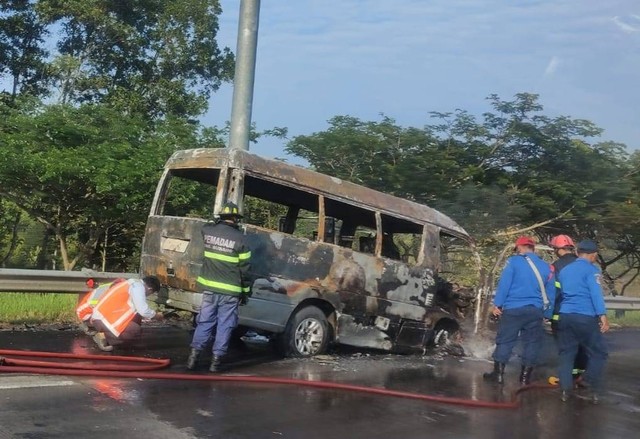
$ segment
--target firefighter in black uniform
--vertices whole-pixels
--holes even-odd
[[[205,224],[202,229],[202,233],[204,244],[203,263],[197,282],[198,291],[203,293],[202,306],[197,318],[197,324],[191,344],[191,350],[186,367],[192,371],[196,366],[200,353],[204,349],[215,330],[215,337],[212,350],[213,354],[210,371],[217,372],[222,369],[232,331],[237,326],[239,305],[245,301],[250,292],[249,274],[251,253],[246,243],[246,237],[239,228],[239,221],[242,217],[239,212],[237,204],[226,202],[222,207],[218,221]]]
[[[550,244],[558,258],[552,265],[554,266],[556,279],[556,297],[551,324],[553,336],[557,339],[558,333],[559,312],[562,299],[562,287],[558,279],[559,274],[563,268],[577,259],[574,241],[568,235],[557,235],[551,239]],[[574,381],[576,385],[580,385],[582,376],[587,367],[588,356],[583,346],[579,346],[574,364],[573,373]],[[551,377],[550,380],[553,384],[557,384],[557,377]]]

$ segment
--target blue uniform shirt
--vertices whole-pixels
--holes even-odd
[[[576,261],[566,266],[559,274],[559,280],[562,286],[563,293],[563,297],[560,308],[560,313],[573,313],[594,316],[602,315],[606,314],[606,308],[600,283],[601,275],[600,270],[585,258],[578,258]]]
[[[537,279],[532,268],[527,261],[524,255],[516,255],[510,257],[507,261],[500,278],[494,300],[495,305],[504,309],[509,309],[522,307],[532,305],[542,309],[543,305],[542,293]],[[554,303],[556,290],[554,277],[551,266],[545,262],[532,252],[525,254],[532,260],[539,272],[545,286],[546,292],[550,305]],[[546,317],[550,317],[552,310],[550,306],[545,315]]]

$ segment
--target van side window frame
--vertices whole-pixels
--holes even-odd
[[[152,214],[156,216],[163,215],[164,208],[167,198],[169,183],[173,176],[172,168],[165,168],[160,178],[161,184],[157,186],[152,203]]]
[[[244,207],[242,201],[244,197],[244,186],[245,174],[244,170],[237,168],[231,169],[228,187],[226,194],[226,201],[230,201],[236,204],[239,208],[241,213],[243,213]]]
[[[318,194],[318,214],[317,233],[316,242],[325,242],[326,231],[325,214],[325,198],[323,194]]]
[[[425,265],[432,268],[435,272],[439,272],[441,268],[440,243],[440,236],[441,228],[430,224],[425,224],[423,228],[422,247],[418,256],[419,258],[418,265]]]
[[[376,223],[376,238],[374,255],[377,257],[381,257],[382,251],[383,232],[382,231],[382,216],[380,211],[376,211],[374,212]]]

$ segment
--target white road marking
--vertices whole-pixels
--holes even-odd
[[[40,376],[21,375],[17,376],[8,376],[0,377],[0,390],[13,389],[33,388],[40,387],[50,387],[67,386],[75,384],[73,381],[66,379],[61,379],[57,377],[46,377]]]

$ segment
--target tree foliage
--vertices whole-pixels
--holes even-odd
[[[230,50],[217,45],[218,18],[221,8],[218,0],[141,0],[129,1],[93,0],[9,0],[0,2],[0,82],[5,88],[0,99],[0,262],[44,268],[55,265],[70,269],[81,265],[113,270],[135,270],[139,261],[136,257],[148,211],[162,166],[175,149],[223,146],[229,127],[203,127],[194,119],[206,110],[210,95],[233,77],[234,57]],[[211,195],[186,189],[175,208],[188,209],[191,202]],[[286,137],[286,129],[279,128],[258,132],[254,126],[251,133],[252,142],[263,136]],[[31,249],[26,256],[22,251],[23,244]]]
[[[220,49],[217,44],[218,16],[221,11],[218,0],[153,0],[118,2],[103,0],[39,0],[38,10],[47,23],[61,27],[62,31],[57,46],[60,56],[55,64],[63,102],[105,102],[114,107],[136,114],[143,114],[153,118],[166,115],[197,116],[204,112],[211,92],[218,89],[222,81],[232,80],[234,57],[228,48]]]
[[[519,93],[509,102],[491,94],[488,99],[491,109],[478,118],[463,110],[430,113],[435,122],[422,128],[402,127],[386,116],[379,122],[366,122],[346,115],[330,118],[328,130],[294,138],[286,147],[288,152],[304,158],[317,170],[437,207],[458,220],[475,238],[485,258],[487,271],[494,270],[495,261],[518,231],[538,234],[539,241],[546,241],[552,234],[561,233],[612,241],[610,248],[617,251],[603,266],[636,254],[640,242],[637,203],[639,157],[636,153],[630,158],[623,144],[598,140],[603,131],[590,121],[563,116],[551,117],[545,115],[537,94]]]
[[[0,77],[9,77],[13,83],[9,94],[25,93],[41,96],[53,91],[61,104],[104,103],[123,112],[153,120],[169,116],[193,118],[206,112],[209,96],[220,87],[221,83],[233,79],[234,57],[229,48],[220,48],[217,43],[218,19],[221,9],[218,0],[146,0],[128,1],[92,0],[11,0],[0,3]],[[56,47],[50,57],[45,47],[45,40],[48,47]]]
[[[0,108],[4,116],[0,122],[0,197],[10,201],[41,223],[52,233],[59,245],[65,270],[71,269],[78,263],[90,260],[105,233],[109,231],[117,236],[135,235],[138,241],[143,229],[153,192],[164,163],[172,152],[187,145],[199,146],[199,133],[194,125],[170,119],[151,130],[142,118],[126,117],[118,111],[103,105],[86,104],[79,107],[64,105],[43,106],[39,104],[25,105],[19,109],[6,106]]]
[[[15,97],[19,92],[38,95],[45,93],[48,76],[48,68],[46,63],[47,51],[43,48],[44,41],[48,34],[45,23],[41,21],[34,8],[34,3],[28,0],[9,0],[0,2],[0,77],[6,75],[10,76],[10,95]]]

